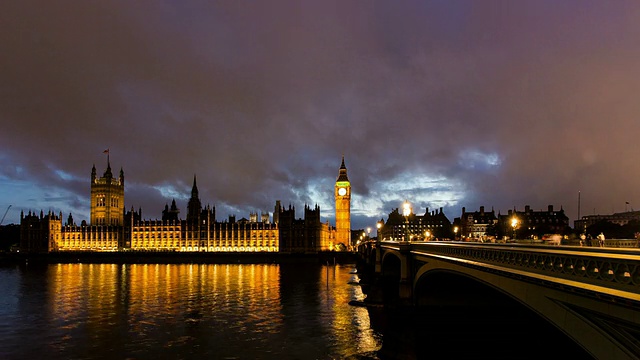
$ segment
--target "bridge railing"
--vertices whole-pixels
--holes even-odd
[[[562,279],[566,285],[593,290],[598,287],[609,293],[618,291],[620,296],[640,302],[640,251],[636,249],[608,248],[599,248],[564,246],[508,244],[490,244],[451,242],[417,242],[410,244],[410,251],[413,257],[419,256],[436,257],[442,260],[456,262],[463,265],[481,267],[485,270],[510,269],[512,273],[526,278],[528,274],[537,274],[536,280],[545,279],[554,282]],[[380,242],[381,248],[398,249],[398,242]]]

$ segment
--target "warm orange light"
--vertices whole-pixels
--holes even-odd
[[[405,201],[403,205],[403,214],[406,218],[407,217],[410,215],[411,211],[411,207],[409,202],[407,201]]]

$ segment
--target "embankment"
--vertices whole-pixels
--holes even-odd
[[[51,263],[115,263],[119,264],[134,263],[217,263],[224,264],[235,263],[250,264],[271,263],[314,262],[324,264],[355,264],[358,255],[348,252],[291,253],[280,253],[258,252],[254,253],[244,252],[200,252],[194,253],[172,252],[151,252],[127,251],[125,252],[55,252],[44,254],[5,253],[0,254],[0,263],[10,264],[14,263],[21,264],[26,262]]]

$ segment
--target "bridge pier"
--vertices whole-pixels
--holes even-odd
[[[398,250],[400,259],[401,272],[400,273],[399,294],[400,305],[407,306],[412,305],[413,289],[413,278],[411,270],[411,256],[410,251],[411,247],[409,242],[401,245]]]
[[[376,274],[381,274],[382,270],[382,250],[380,246],[380,241],[378,241],[377,240],[375,250],[374,248],[375,254],[375,265],[374,270]]]
[[[409,307],[413,305],[413,280],[411,268],[411,253],[410,255],[411,243],[398,243],[396,248],[391,251],[383,249],[379,241],[373,243],[369,243],[361,247],[360,251],[362,262],[358,271],[361,275],[361,279],[367,283],[366,302],[378,304],[383,303],[387,305],[391,305],[403,307]]]
[[[400,305],[402,305],[407,306],[412,304],[412,283],[410,280],[406,279],[402,279],[399,284],[399,295]]]

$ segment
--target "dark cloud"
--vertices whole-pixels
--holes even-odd
[[[95,164],[100,174],[106,165],[103,149],[110,148],[112,168],[126,170],[126,207],[142,207],[146,217],[157,218],[165,204],[175,198],[182,210],[196,174],[203,203],[217,206],[220,220],[235,211],[240,218],[252,211],[272,211],[275,200],[298,206],[320,204],[323,218],[333,223],[333,185],[344,153],[354,191],[354,229],[383,218],[406,198],[415,203],[415,211],[443,207],[450,220],[459,215],[462,205],[472,209],[482,205],[506,212],[510,208],[562,206],[573,219],[577,214],[577,191],[581,191],[582,214],[623,211],[625,202],[640,203],[640,189],[635,185],[640,169],[635,157],[640,108],[637,98],[640,88],[640,5],[630,0],[608,4],[597,1],[499,1],[477,2],[409,1],[401,3],[283,2],[135,1],[83,2],[11,1],[0,4],[0,124],[0,184],[0,205],[78,213],[76,218],[87,218],[90,167]],[[7,219],[17,220],[16,210]]]

